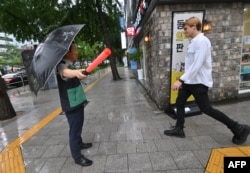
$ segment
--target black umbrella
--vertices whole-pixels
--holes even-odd
[[[30,66],[27,70],[29,77],[30,81],[30,86],[33,91],[37,95],[39,89],[43,87],[46,83],[53,70],[62,59],[67,52],[75,37],[82,28],[85,25],[68,25],[56,29],[49,34],[43,43],[39,44],[35,51],[33,59]]]

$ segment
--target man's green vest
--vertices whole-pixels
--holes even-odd
[[[84,104],[86,101],[86,97],[79,79],[75,77],[76,78],[68,78],[67,80],[63,80],[58,71],[57,76],[58,86],[60,99],[63,112],[64,110],[65,112],[74,110],[84,106]],[[72,65],[68,65],[68,68],[70,69],[74,69],[76,68]],[[59,63],[66,63],[63,61]]]

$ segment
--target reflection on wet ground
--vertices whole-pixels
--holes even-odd
[[[34,108],[34,101],[33,97],[29,88],[29,86],[25,85],[27,86],[24,86],[16,88],[9,88],[7,91],[12,104],[16,112],[25,111],[28,109],[30,109]]]
[[[44,90],[39,93],[37,97],[30,91],[29,86],[14,88],[7,91],[12,104],[17,114],[17,116],[11,119],[3,121],[0,121],[0,151],[12,141],[18,137],[31,127],[37,123],[45,116],[51,112],[56,108],[53,106],[59,106],[58,97],[58,93],[57,89],[49,90]],[[51,105],[50,105],[49,101],[54,101],[55,105]]]

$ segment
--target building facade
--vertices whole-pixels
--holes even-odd
[[[18,47],[16,48],[23,49],[33,49],[33,44],[38,44],[38,42],[33,40],[22,42],[18,42],[14,36],[12,35],[14,34],[7,34],[3,32],[0,32],[0,57],[2,53],[3,55],[7,50],[8,45],[13,45]]]
[[[250,91],[250,62],[250,4],[243,1],[233,1],[229,0],[219,1],[205,0],[201,1],[189,0],[158,0],[150,2],[150,5],[145,8],[145,12],[142,16],[137,27],[141,28],[140,34],[134,37],[134,46],[143,51],[142,64],[144,74],[144,78],[142,82],[152,99],[156,102],[160,109],[165,109],[169,106],[172,95],[170,88],[173,77],[173,61],[175,48],[174,39],[177,35],[173,33],[174,27],[174,13],[180,13],[187,14],[199,11],[203,12],[202,22],[208,21],[212,24],[212,29],[204,34],[210,39],[212,46],[213,70],[213,80],[214,82],[213,89],[209,91],[210,100],[214,102],[217,101],[237,99],[242,96],[247,95]],[[134,22],[138,16],[136,11],[134,17]],[[137,10],[140,10],[139,1]],[[144,38],[149,38],[146,43]],[[184,45],[183,49],[187,48]],[[148,2],[144,0],[142,2]]]
[[[13,45],[14,43],[14,37],[10,35],[6,34],[2,32],[0,32],[0,59],[3,53],[4,55],[5,51],[6,53],[7,47],[8,44]]]

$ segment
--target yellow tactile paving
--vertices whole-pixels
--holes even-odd
[[[245,153],[247,156],[250,156],[250,147],[248,146],[241,146],[243,147],[238,147],[238,149]]]
[[[12,144],[11,142],[10,147],[11,145],[10,149],[3,150],[0,155],[1,164],[0,167],[0,172],[3,173],[25,173],[25,169],[23,160],[21,151],[19,146],[13,146],[15,145],[14,143]]]
[[[62,111],[61,107],[59,107],[31,128],[25,132],[18,138],[16,139],[8,145],[1,151],[0,156],[0,173],[24,173],[26,172],[24,163],[20,146],[38,132],[45,126],[60,114]],[[99,78],[85,88],[84,91],[86,92],[92,88],[95,85],[104,77],[110,72],[110,69]]]
[[[250,146],[242,146],[240,147],[221,148],[216,148],[212,150],[208,163],[206,168],[205,173],[223,173],[224,171],[224,157],[227,156],[232,156],[243,157],[250,156]]]

